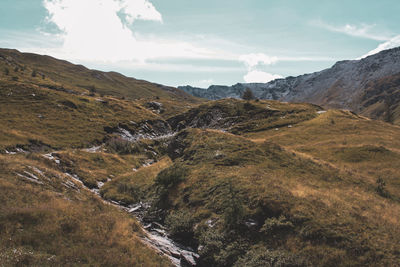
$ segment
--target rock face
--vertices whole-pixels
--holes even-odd
[[[214,100],[224,98],[240,98],[246,88],[250,88],[256,97],[262,99],[270,99],[295,102],[307,102],[328,107],[349,109],[358,112],[362,112],[368,109],[368,115],[383,119],[385,117],[389,118],[394,113],[398,114],[399,91],[400,80],[393,78],[400,75],[400,47],[392,49],[383,51],[379,53],[360,60],[352,60],[340,61],[328,69],[317,72],[296,77],[288,77],[284,79],[277,79],[267,83],[253,83],[249,84],[239,83],[230,87],[213,85],[206,89],[195,88],[188,86],[178,87],[181,89],[195,96]],[[391,84],[382,86],[385,80],[391,80]],[[371,112],[370,106],[375,105]],[[377,93],[381,97],[376,97]],[[379,108],[375,107],[378,104]]]

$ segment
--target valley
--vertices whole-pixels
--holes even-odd
[[[129,78],[113,73],[103,73],[47,57],[0,49],[0,69],[9,69],[9,73],[0,73],[0,190],[0,262],[9,265],[53,266],[58,265],[121,266],[397,266],[400,261],[400,128],[395,120],[391,123],[376,119],[371,114],[355,113],[340,107],[262,99],[258,100],[222,99],[211,101],[194,97],[179,90]],[[371,88],[369,99],[377,96]],[[382,84],[393,80],[383,78]]]

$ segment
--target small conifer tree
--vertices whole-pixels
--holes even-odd
[[[247,100],[251,100],[255,98],[253,93],[248,87],[244,92],[242,96],[242,99]]]

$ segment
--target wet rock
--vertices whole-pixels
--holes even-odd
[[[192,252],[190,252],[184,251],[186,252],[182,252],[180,256],[180,263],[181,267],[189,267],[196,266],[196,262],[199,257],[200,256]]]
[[[210,219],[205,222],[205,223],[208,227],[212,228],[216,225],[217,219],[213,218],[215,219]]]
[[[94,100],[96,100],[96,101],[106,105],[107,103],[108,105],[108,101],[103,99],[98,98]]]
[[[42,155],[44,157],[50,160],[55,162],[56,164],[60,164],[61,162],[54,153],[51,153]]]
[[[129,213],[131,213],[139,211],[143,208],[142,207],[139,203],[139,205],[133,207],[128,210]]]
[[[257,227],[258,226],[258,222],[252,219],[247,219],[249,220],[245,221],[245,225],[249,228]]]

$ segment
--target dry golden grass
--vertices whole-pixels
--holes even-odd
[[[172,162],[169,157],[165,157],[150,166],[138,168],[138,171],[131,171],[120,175],[108,183],[101,189],[101,193],[104,198],[122,202],[127,204],[131,204],[142,200],[146,197],[146,193],[153,184],[155,179],[159,172],[171,166]]]
[[[142,233],[139,224],[132,218],[112,206],[106,204],[76,183],[75,187],[71,186],[74,182],[58,170],[54,169],[52,163],[32,157],[28,158],[23,155],[0,155],[0,200],[2,204],[0,208],[0,262],[8,266],[22,265],[41,266],[77,265],[100,266],[170,266],[169,261],[160,257],[140,240]],[[36,182],[17,175],[17,173],[29,178],[31,173],[38,178]]]

